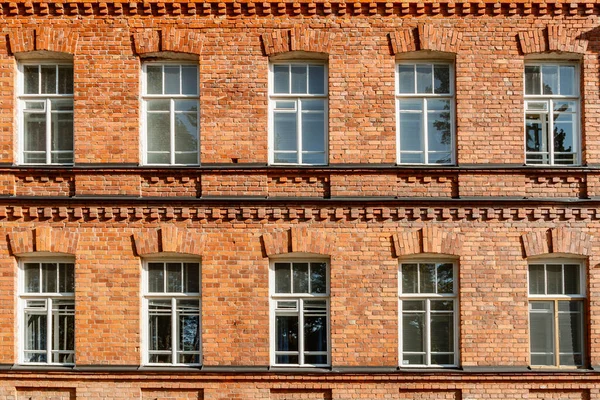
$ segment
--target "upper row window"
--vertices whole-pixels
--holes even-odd
[[[326,165],[328,161],[328,68],[323,62],[278,62],[270,64],[269,99],[269,163],[287,165]],[[397,65],[396,76],[397,164],[451,165],[455,163],[455,104],[454,71],[452,63],[441,62],[402,62]],[[197,64],[147,63],[142,66],[142,163],[146,165],[199,165],[199,78]],[[555,165],[577,165],[581,163],[579,117],[580,113],[579,72],[576,65],[564,63],[528,63],[524,69],[525,137],[526,164]],[[73,65],[60,63],[24,63],[19,66],[19,120],[21,144],[19,162],[26,164],[73,164]]]

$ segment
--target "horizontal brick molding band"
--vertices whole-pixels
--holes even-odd
[[[142,55],[151,53],[166,52],[176,52],[200,55],[202,50],[202,33],[188,29],[178,29],[171,27],[166,27],[159,30],[153,29],[143,29],[134,33],[133,38],[135,50],[138,55]]]
[[[462,235],[452,231],[431,226],[414,231],[408,231],[397,233],[392,236],[393,244],[396,257],[425,253],[436,254],[443,254],[459,256],[462,250]]]
[[[441,27],[431,24],[420,24],[415,28],[411,28],[399,29],[390,34],[391,47],[393,55],[401,53],[422,50],[437,51],[451,53],[457,53],[459,49],[462,38],[462,33],[451,29]]]
[[[35,51],[48,51],[71,54],[75,54],[77,49],[78,33],[69,28],[41,27],[34,29],[13,29],[8,32],[8,36],[10,51],[14,54]]]
[[[518,33],[518,39],[522,51],[524,55],[546,52],[565,52],[582,54],[586,52],[588,41],[580,38],[580,33],[572,30],[566,29],[562,26],[554,25],[549,25],[544,29],[533,29]]]
[[[172,225],[166,224],[157,229],[151,229],[133,234],[136,252],[140,256],[144,256],[162,253],[171,253],[195,255],[200,256],[203,254],[205,241],[202,233],[187,229],[182,229]]]
[[[79,236],[77,233],[67,231],[63,229],[45,226],[24,231],[9,233],[8,238],[12,254],[16,256],[30,253],[39,252],[58,253],[75,255],[77,251],[78,240]]]
[[[331,255],[334,249],[333,245],[334,241],[332,236],[323,232],[305,227],[296,227],[291,229],[270,234],[266,234],[262,235],[265,254],[269,256],[292,253],[307,253],[327,255]]]
[[[538,230],[525,234],[521,236],[526,257],[557,253],[587,256],[591,255],[591,245],[593,237],[586,233],[576,229],[561,227],[547,230]]]
[[[264,49],[265,55],[268,56],[294,51],[302,51],[320,53],[329,53],[335,35],[323,30],[316,30],[305,27],[299,27],[289,30],[279,30],[268,33],[262,34],[261,38]]]

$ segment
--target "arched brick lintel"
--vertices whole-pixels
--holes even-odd
[[[451,231],[435,227],[425,227],[416,231],[409,231],[397,233],[392,236],[395,254],[396,257],[425,253],[436,254],[443,254],[457,256],[461,256],[462,246],[462,235]]]
[[[62,229],[57,229],[49,227],[38,227],[38,228],[20,232],[15,232],[8,235],[11,251],[13,255],[17,256],[37,252],[59,253],[76,255],[79,236],[77,233],[69,232]]]
[[[583,54],[586,52],[588,42],[577,38],[577,32],[567,29],[560,25],[549,25],[544,29],[540,29],[524,31],[518,33],[518,40],[522,51],[524,55],[548,52],[563,52]]]
[[[265,253],[268,257],[278,255],[292,253],[307,253],[329,255],[333,254],[333,238],[322,232],[314,230],[310,230],[306,227],[296,227],[289,230],[277,232],[270,234],[263,234],[262,236]]]
[[[393,55],[409,52],[429,50],[450,53],[458,53],[462,38],[462,33],[452,29],[438,27],[432,24],[421,24],[414,28],[408,28],[396,30],[389,35]]]
[[[203,234],[185,229],[181,229],[175,226],[169,225],[165,225],[157,229],[133,234],[136,251],[139,256],[143,256],[154,255],[162,253],[170,253],[185,254],[197,256],[202,256],[205,242]]]
[[[77,52],[78,33],[70,29],[65,28],[43,27],[33,29],[13,29],[8,32],[8,38],[10,50],[13,54],[37,51],[48,51],[60,53],[64,53],[73,55]]]
[[[592,236],[579,230],[561,227],[559,228],[553,228],[549,230],[538,230],[525,234],[521,235],[526,257],[557,253],[562,254],[571,254],[583,256],[589,256],[591,253]]]
[[[144,29],[134,33],[133,38],[135,50],[138,55],[142,55],[163,52],[173,52],[200,55],[202,51],[203,38],[201,33],[190,29],[176,29],[171,27],[167,27],[159,30],[151,29]]]
[[[270,56],[293,51],[301,51],[319,53],[330,53],[331,46],[334,40],[334,34],[321,30],[310,29],[305,27],[301,27],[290,30],[279,30],[269,33],[261,34],[261,38],[264,50],[266,56]]]

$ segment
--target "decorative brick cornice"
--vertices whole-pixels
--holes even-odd
[[[525,234],[521,236],[525,252],[526,257],[557,253],[562,254],[572,254],[576,255],[587,256],[591,254],[591,248],[592,236],[580,230],[570,228],[561,227],[548,230],[538,230]]]
[[[327,255],[331,255],[334,249],[333,244],[333,238],[329,235],[315,229],[309,229],[306,227],[296,227],[289,230],[268,234],[262,236],[265,253],[267,256],[271,256],[292,253],[309,253]]]
[[[415,28],[409,28],[397,30],[390,34],[392,53],[395,54],[414,51],[424,50],[452,53],[457,53],[459,49],[462,38],[462,33],[452,29],[441,27],[431,24],[420,24]]]
[[[176,29],[172,27],[166,27],[159,30],[151,29],[143,29],[134,33],[133,38],[136,54],[141,55],[150,53],[167,52],[176,52],[200,55],[202,51],[203,38],[200,32],[189,29]]]
[[[530,30],[518,33],[519,44],[524,55],[547,52],[565,52],[582,54],[586,52],[587,46],[587,40],[578,39],[578,32],[566,29],[562,26],[558,25],[549,25],[544,29]]]
[[[17,256],[30,253],[39,252],[59,253],[75,255],[77,250],[78,238],[78,234],[66,231],[62,229],[45,226],[25,231],[9,233],[8,237],[11,251],[13,255]]]
[[[415,231],[408,231],[397,233],[392,236],[394,247],[396,257],[425,253],[432,254],[442,254],[460,256],[462,248],[462,235],[451,231],[433,226],[429,226]]]
[[[189,229],[181,229],[173,225],[164,225],[157,229],[135,233],[133,237],[135,244],[136,251],[139,256],[144,256],[162,253],[170,253],[185,254],[201,256],[204,250],[204,238],[202,234],[196,231]]]
[[[77,49],[78,33],[68,28],[42,27],[34,29],[13,29],[8,32],[9,48],[13,54],[35,51],[48,51],[71,54],[75,54]]]
[[[305,27],[299,27],[291,30],[282,30],[274,31],[270,33],[262,34],[261,38],[264,49],[265,55],[269,56],[292,51],[302,51],[320,53],[329,53],[335,35],[324,30],[316,30]]]

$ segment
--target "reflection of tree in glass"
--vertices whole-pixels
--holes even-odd
[[[183,337],[182,349],[185,351],[196,351],[199,347],[199,330],[198,317],[189,317],[185,318],[182,318],[183,322],[182,331],[182,339]]]
[[[452,140],[451,136],[450,107],[450,102],[447,102],[444,106],[444,110],[448,111],[440,113],[439,118],[435,120],[433,124],[437,131],[437,133],[441,135],[440,139],[440,143],[446,145],[450,145]],[[449,82],[450,84],[449,68],[435,68],[435,93],[450,93]],[[450,155],[446,155],[444,159],[437,159],[439,163],[450,163]]]
[[[567,133],[562,129],[559,130],[555,125],[554,130],[554,150],[557,152],[572,152],[572,146],[565,148],[565,141]],[[556,121],[559,117],[561,112],[565,112],[568,108],[568,104],[564,104],[557,110],[555,110],[554,121]]]

